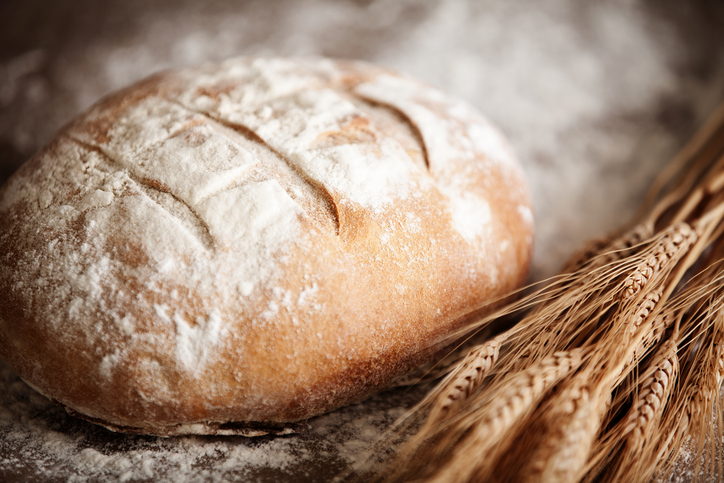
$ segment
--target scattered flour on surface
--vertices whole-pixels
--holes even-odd
[[[295,482],[300,474],[308,475],[305,481],[328,481],[336,474],[357,461],[382,435],[385,429],[421,395],[420,391],[407,394],[401,391],[380,394],[361,405],[352,406],[311,420],[309,430],[305,433],[281,437],[244,438],[240,437],[186,437],[164,438],[118,434],[74,418],[23,383],[11,369],[0,362],[0,418],[0,475],[15,475],[24,480],[63,479],[70,482],[103,481],[152,481],[157,482],[242,480],[246,481]]]

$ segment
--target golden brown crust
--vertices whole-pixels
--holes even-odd
[[[160,74],[102,100],[61,132],[56,139],[17,172],[0,193],[0,291],[8,295],[0,300],[0,355],[30,384],[71,410],[116,429],[161,434],[221,432],[227,422],[275,425],[304,419],[362,399],[438,351],[441,338],[469,311],[523,283],[530,259],[532,228],[528,195],[520,171],[502,137],[471,109],[427,86],[367,64],[316,60],[242,59],[215,66]]]

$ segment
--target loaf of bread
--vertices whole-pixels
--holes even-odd
[[[273,430],[363,399],[439,351],[444,338],[470,311],[520,285],[526,277],[532,246],[532,219],[529,198],[520,168],[502,135],[470,107],[425,84],[369,64],[315,59],[253,58],[158,74],[104,99],[69,124],[7,182],[0,193],[0,356],[31,386],[76,414],[115,430],[161,435],[255,433]]]

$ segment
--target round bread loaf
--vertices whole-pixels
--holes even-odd
[[[532,245],[532,214],[522,173],[503,136],[469,106],[417,81],[365,63],[318,60],[257,58],[232,60],[219,65],[161,73],[105,98],[75,120],[7,182],[0,193],[0,354],[31,386],[76,414],[116,430],[165,435],[260,432],[317,415],[364,398],[440,350],[440,341],[472,310],[520,285],[526,277]]]

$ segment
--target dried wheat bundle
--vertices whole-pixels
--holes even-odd
[[[446,482],[511,481],[646,481],[667,476],[684,446],[694,454],[695,473],[705,478],[724,477],[717,455],[722,435],[720,387],[724,373],[724,151],[724,109],[722,105],[653,184],[642,209],[632,224],[617,234],[592,243],[570,260],[562,274],[542,284],[541,288],[462,328],[449,339],[466,339],[505,315],[522,314],[516,324],[493,338],[473,346],[446,369],[444,378],[394,429],[397,436],[412,433],[398,451],[382,465],[377,453],[376,467],[359,469],[365,480]]]

